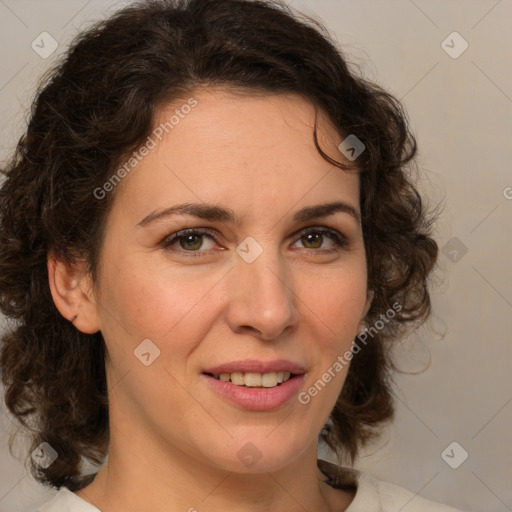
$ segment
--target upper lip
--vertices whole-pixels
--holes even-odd
[[[285,372],[289,372],[293,374],[302,374],[306,372],[300,364],[287,360],[282,359],[270,361],[263,361],[251,359],[245,359],[247,360],[233,361],[205,369],[203,373],[210,373],[216,375],[223,373],[232,373],[239,372],[244,373],[251,372],[258,373]]]

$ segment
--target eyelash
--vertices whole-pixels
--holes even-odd
[[[310,249],[310,250],[324,254],[329,254],[339,252],[339,250],[348,246],[346,238],[339,232],[333,229],[325,227],[309,227],[298,233],[297,240],[309,234],[314,233],[322,235],[327,235],[334,242],[336,247],[332,249]],[[216,242],[217,241],[212,231],[208,230],[194,228],[190,228],[175,233],[169,237],[165,238],[161,243],[162,247],[167,250],[178,240],[188,235],[206,235]],[[187,251],[182,249],[182,250],[176,252],[189,253],[186,257],[200,257],[208,255],[208,250]]]

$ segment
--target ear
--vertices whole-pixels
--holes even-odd
[[[92,280],[90,276],[86,271],[86,266],[84,261],[76,264],[70,264],[64,261],[58,260],[52,255],[49,255],[47,263],[50,290],[55,304],[62,316],[72,322],[78,330],[89,335],[99,331],[99,325],[96,301],[93,292]]]
[[[367,299],[362,317],[358,327],[358,333],[360,333],[364,331],[367,327],[365,320],[364,320],[371,306],[374,297],[374,293],[372,289],[367,292]]]

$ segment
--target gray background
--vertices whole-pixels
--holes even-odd
[[[397,421],[385,431],[381,441],[370,448],[356,466],[381,478],[403,486],[424,497],[450,504],[463,510],[494,512],[512,510],[512,444],[511,440],[512,412],[511,343],[512,281],[510,272],[512,195],[512,143],[512,87],[510,22],[512,18],[512,0],[295,0],[291,4],[322,19],[341,42],[353,62],[360,65],[367,76],[385,86],[404,102],[420,144],[421,185],[433,203],[444,198],[445,210],[435,232],[442,247],[433,295],[434,313],[429,325],[397,346],[397,358],[404,373],[398,376]],[[129,2],[70,0],[0,0],[0,112],[1,126],[0,159],[6,159],[23,129],[27,110],[38,77],[65,48],[78,29]],[[21,463],[11,457],[7,449],[7,436],[15,426],[4,410],[0,423],[0,512],[26,512],[52,495],[34,482]],[[45,60],[31,48],[31,43],[40,41],[45,30],[59,43],[56,51]],[[446,456],[445,450],[454,440],[458,445]],[[466,40],[469,47],[458,56]],[[460,465],[465,450],[469,457]],[[452,469],[444,459],[459,467]],[[462,36],[449,36],[454,30]]]

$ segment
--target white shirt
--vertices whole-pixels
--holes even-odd
[[[366,473],[350,468],[341,468],[340,474],[336,476],[335,471],[339,466],[323,460],[318,460],[319,466],[322,472],[329,477],[329,484],[338,488],[343,485],[347,486],[354,485],[357,489],[354,499],[345,512],[462,512],[455,508],[425,499],[399,486],[377,479]],[[87,502],[65,487],[62,487],[50,501],[34,512],[101,512],[101,510]]]

